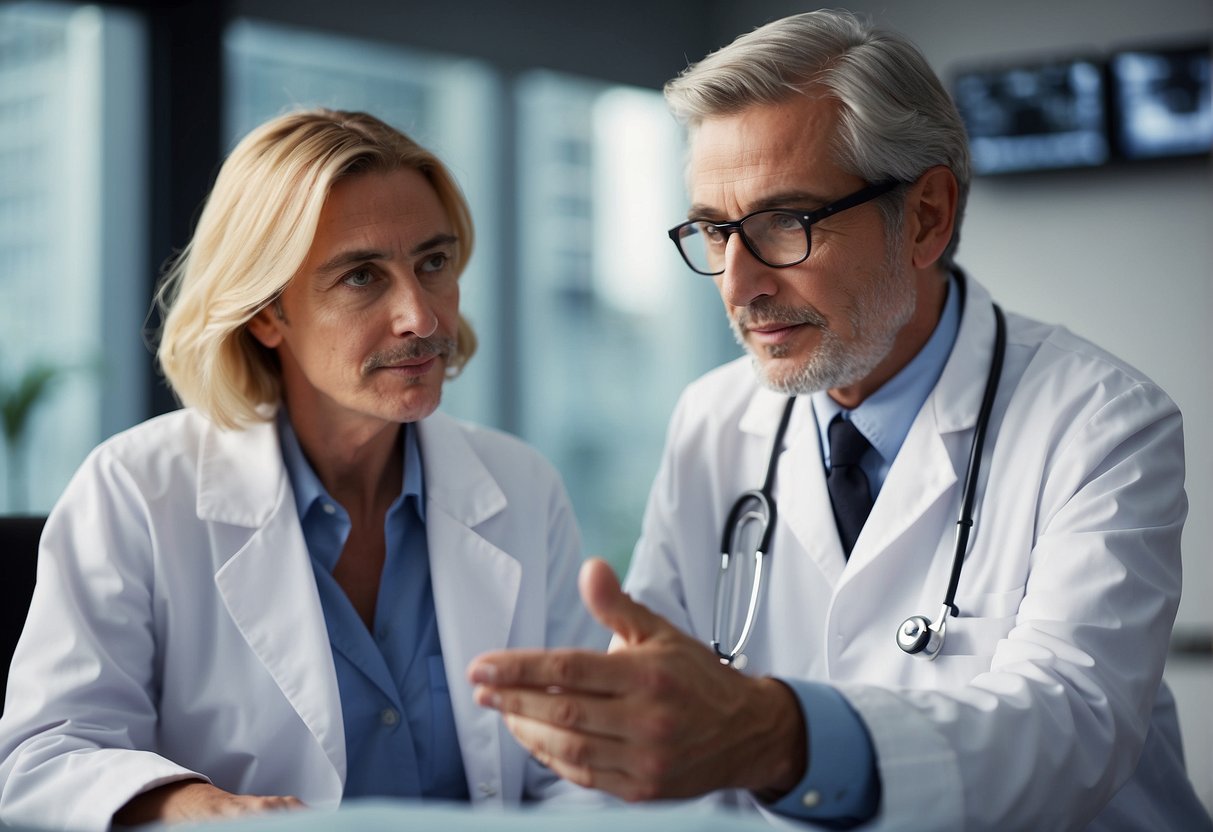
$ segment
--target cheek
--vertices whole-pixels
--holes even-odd
[[[458,329],[460,317],[459,313],[460,289],[458,282],[454,282],[440,293],[436,294],[433,300],[433,307],[435,314],[440,322],[440,327],[445,335],[454,336]]]

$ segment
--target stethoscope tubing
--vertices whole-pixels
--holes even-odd
[[[749,637],[756,616],[761,586],[763,558],[769,553],[777,515],[776,503],[772,492],[778,460],[796,397],[790,396],[784,408],[774,439],[763,485],[760,490],[745,492],[733,506],[724,525],[721,547],[721,569],[717,577],[716,602],[711,645],[722,662],[731,665],[741,653]],[[984,446],[1004,364],[1007,338],[1005,316],[998,304],[992,304],[995,321],[995,333],[990,366],[977,418],[962,490],[961,506],[948,585],[941,610],[935,623],[925,616],[912,616],[899,626],[897,643],[905,653],[932,659],[939,653],[945,634],[947,615],[959,616],[955,598],[974,523],[973,514]],[[756,551],[755,580],[742,633],[733,649],[723,650],[719,638],[719,616],[722,588],[732,555],[731,539],[747,500],[758,500],[769,514],[761,542]],[[961,306],[964,307],[965,285],[964,275],[958,276]]]

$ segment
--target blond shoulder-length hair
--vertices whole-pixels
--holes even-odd
[[[471,254],[473,227],[468,206],[455,180],[438,158],[398,130],[365,113],[315,109],[286,114],[265,123],[242,139],[223,164],[188,245],[167,271],[155,297],[164,319],[157,356],[162,370],[180,401],[201,411],[222,427],[235,428],[268,418],[262,405],[276,402],[281,394],[281,375],[276,354],[257,343],[246,324],[281,293],[302,266],[312,244],[323,206],[334,183],[348,175],[414,169],[422,173],[435,189],[458,238],[455,271],[461,274]],[[448,362],[448,377],[456,376],[477,348],[475,334],[466,320],[460,315],[456,349]]]

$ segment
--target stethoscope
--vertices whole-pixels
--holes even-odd
[[[726,520],[722,537],[720,571],[717,578],[714,618],[711,645],[723,664],[743,666],[738,660],[752,632],[761,594],[765,554],[769,551],[776,518],[776,506],[772,492],[777,462],[796,397],[787,400],[775,437],[762,489],[744,492],[733,506]],[[908,654],[930,659],[938,655],[944,643],[947,615],[958,616],[959,610],[954,601],[974,521],[973,512],[985,438],[1002,370],[1006,343],[1005,320],[1001,308],[993,303],[996,328],[990,367],[974,432],[962,494],[962,500],[949,583],[938,617],[935,621],[923,615],[910,616],[897,628],[896,644]],[[722,647],[720,630],[723,608],[729,603],[728,574],[737,547],[733,545],[741,529],[749,523],[761,524],[762,534],[754,555],[754,579],[751,585],[746,616],[735,645],[727,649]],[[962,278],[959,282],[962,308],[964,283]]]

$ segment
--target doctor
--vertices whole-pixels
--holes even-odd
[[[920,53],[902,37],[873,29],[847,13],[813,12],[770,23],[704,59],[666,86],[667,100],[690,129],[690,218],[669,233],[691,268],[714,279],[734,331],[750,355],[692,383],[676,407],[624,596],[603,562],[588,563],[581,575],[585,604],[616,634],[611,651],[500,652],[481,657],[468,669],[480,703],[504,711],[511,730],[532,752],[570,780],[635,800],[721,793],[777,817],[921,830],[1210,829],[1185,773],[1173,699],[1160,680],[1180,591],[1180,533],[1186,511],[1181,415],[1160,388],[1124,362],[1054,325],[999,312],[982,286],[952,263],[970,179],[965,132],[951,101]],[[976,525],[961,524],[958,586],[949,594],[964,503]]]
[[[224,164],[192,240],[161,291],[168,310],[158,357],[170,382],[188,408],[147,422],[102,444],[87,460],[48,519],[41,546],[37,590],[13,664],[0,734],[0,821],[46,828],[106,830],[112,824],[189,820],[305,805],[327,808],[352,795],[423,797],[499,806],[570,790],[510,739],[496,714],[476,707],[463,671],[474,655],[493,648],[606,644],[577,600],[578,533],[561,483],[548,463],[514,439],[437,414],[443,384],[472,356],[476,339],[459,312],[459,276],[470,255],[473,229],[464,198],[442,163],[407,137],[366,114],[310,110],[276,118],[245,137]]]

